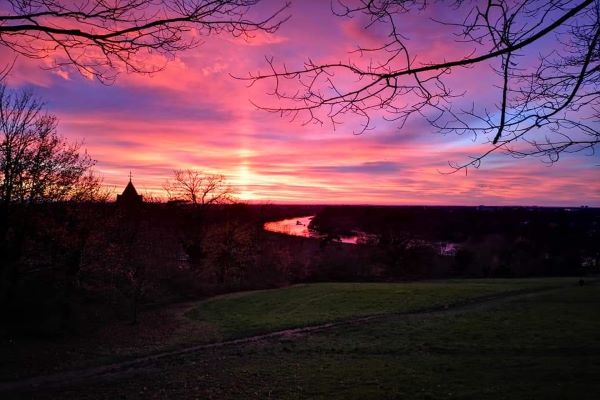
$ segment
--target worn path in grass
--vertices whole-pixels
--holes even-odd
[[[136,374],[140,374],[158,369],[162,363],[171,363],[190,354],[225,347],[234,348],[272,340],[293,339],[314,333],[347,326],[366,324],[389,317],[422,318],[458,314],[468,311],[491,306],[509,300],[534,296],[574,285],[572,279],[568,284],[554,285],[513,290],[465,299],[452,303],[402,312],[391,312],[357,317],[295,328],[278,330],[267,333],[211,343],[190,346],[170,351],[161,352],[125,361],[102,366],[35,377],[9,382],[0,382],[0,392],[11,393],[59,388],[68,386],[115,380]]]

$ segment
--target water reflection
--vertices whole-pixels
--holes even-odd
[[[309,225],[314,215],[281,220],[279,221],[268,222],[264,224],[264,229],[271,232],[316,239],[324,239],[327,237],[318,232],[309,229]],[[454,256],[461,245],[461,244],[442,241],[430,241],[414,239],[409,246],[431,246],[435,248],[439,255],[446,256]],[[377,243],[379,239],[377,235],[364,233],[359,231],[354,231],[355,235],[327,238],[332,241],[350,244],[365,243]]]
[[[319,238],[318,233],[309,230],[308,226],[310,222],[314,216],[304,216],[306,217],[301,217],[281,220],[279,221],[268,222],[264,224],[264,229],[271,232],[280,233],[296,236]]]
[[[320,239],[324,237],[317,232],[309,229],[308,226],[310,222],[315,216],[304,216],[301,217],[286,219],[278,221],[268,222],[264,224],[264,229],[271,232],[279,233],[310,238]],[[343,243],[356,244],[359,239],[359,235],[353,235],[351,236],[341,236],[343,237],[332,239]]]

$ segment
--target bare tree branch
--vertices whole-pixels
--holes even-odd
[[[236,37],[242,36],[251,37],[257,32],[274,33],[287,18],[283,13],[288,6],[287,2],[264,18],[253,19],[250,12],[261,0],[123,0],[117,1],[95,0],[7,0],[5,5],[0,7],[0,46],[7,47],[16,53],[34,59],[51,58],[54,67],[73,66],[83,75],[97,77],[101,82],[110,83],[122,72],[152,73],[161,70],[164,65],[148,59],[148,55],[160,55],[170,59],[178,52],[197,46],[200,42],[198,37],[226,33]]]
[[[461,0],[443,4],[424,0],[361,0],[354,2],[334,0],[332,8],[337,15],[344,17],[367,17],[366,29],[387,28],[387,39],[379,46],[360,48],[349,55],[348,61],[330,62],[307,61],[302,68],[290,69],[268,57],[266,71],[240,78],[252,85],[260,81],[270,82],[276,105],[256,105],[261,109],[307,123],[323,124],[328,121],[334,128],[353,114],[364,120],[359,133],[373,128],[378,116],[394,121],[402,128],[410,117],[423,117],[440,133],[468,134],[484,138],[490,144],[490,149],[464,163],[451,164],[456,170],[479,166],[485,157],[498,151],[504,151],[516,157],[541,156],[552,162],[558,161],[560,154],[585,150],[594,151],[600,141],[600,47],[598,39],[600,32],[600,0],[499,0],[486,2]],[[411,51],[408,36],[401,28],[408,18],[427,18],[416,14],[432,7],[439,14],[454,6],[457,15],[463,16],[459,21],[429,20],[453,33],[455,41],[472,45],[474,50],[464,56],[448,60],[425,62]],[[453,89],[451,74],[459,68],[470,68],[480,64],[490,64],[497,75],[489,79],[490,84],[496,80],[502,83],[487,89],[498,91],[499,102],[494,105],[479,104],[466,108],[464,104],[471,92]],[[543,41],[548,49],[541,55],[537,45]]]

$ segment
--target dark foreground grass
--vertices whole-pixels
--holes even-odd
[[[118,382],[95,384],[54,392],[45,391],[31,394],[30,398],[48,398],[217,399],[255,398],[260,399],[581,399],[597,399],[600,387],[600,285],[573,287],[521,298],[458,314],[392,316],[364,324],[340,327],[316,334],[235,347],[216,349],[158,362],[142,375],[130,376]]]
[[[465,300],[517,290],[568,284],[573,284],[577,281],[573,278],[549,279],[497,280],[466,280],[407,283],[326,283],[296,286],[285,289],[230,294],[199,303],[174,305],[143,313],[140,317],[140,323],[135,325],[117,321],[100,327],[91,334],[34,340],[17,337],[0,343],[0,354],[3,361],[0,365],[0,381],[7,381],[68,370],[72,370],[124,361],[150,353],[155,353],[197,344],[216,342],[289,328],[300,327],[368,315],[419,310],[432,307],[455,304]]]
[[[202,303],[187,314],[190,318],[201,321],[220,333],[221,340],[248,336],[283,329],[300,327],[370,315],[406,312],[456,304],[471,299],[513,291],[563,285],[576,282],[573,278],[542,278],[540,279],[455,280],[403,283],[323,283],[293,286],[289,288],[254,292],[241,293],[219,297]]]

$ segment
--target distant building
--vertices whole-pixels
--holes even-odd
[[[129,181],[127,185],[122,194],[118,195],[116,200],[117,204],[128,206],[133,206],[138,205],[143,203],[143,199],[142,195],[139,195],[132,182],[131,176],[131,172]]]

